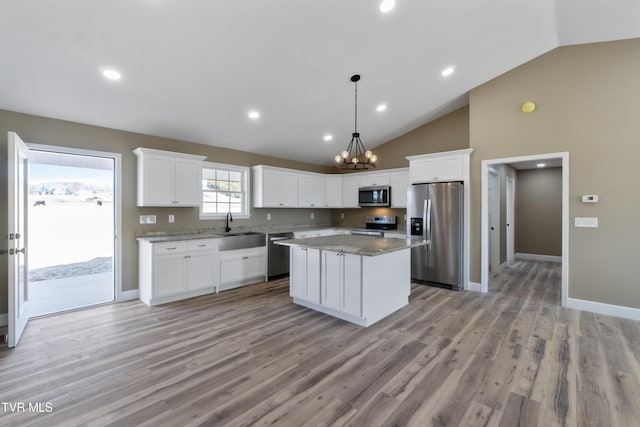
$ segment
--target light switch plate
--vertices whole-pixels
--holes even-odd
[[[314,219],[315,218],[315,214],[313,213],[314,212],[310,213],[310,219]]]
[[[271,213],[267,213],[267,220],[269,220],[269,222],[272,218]]]
[[[596,217],[575,217],[574,219],[574,223],[575,227],[588,228],[598,228],[598,218]]]
[[[175,221],[175,216],[173,214],[169,214],[171,215],[168,215],[168,222],[170,223],[174,223]]]
[[[140,215],[139,220],[141,225],[142,224],[156,224],[156,215]]]

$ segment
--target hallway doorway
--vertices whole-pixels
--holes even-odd
[[[518,264],[527,261],[551,263],[547,267],[541,266],[542,271],[560,271],[559,289],[554,290],[559,294],[558,305],[567,306],[569,277],[568,262],[568,236],[569,228],[568,205],[568,184],[569,174],[568,153],[552,153],[548,154],[489,160],[482,161],[481,250],[481,292],[500,289],[498,279],[495,285],[491,282],[496,274],[509,275],[517,274]],[[557,173],[554,188],[558,195],[555,212],[552,216],[558,225],[550,234],[558,241],[552,256],[545,254],[545,250],[534,244],[525,245],[521,238],[529,233],[528,243],[533,243],[537,240],[544,241],[549,239],[537,239],[535,227],[543,224],[543,214],[536,216],[535,211],[545,201],[546,193],[540,193],[532,197],[532,205],[519,209],[523,212],[534,212],[527,218],[523,217],[519,218],[515,207],[519,187],[516,172],[535,172],[536,168],[553,167]],[[504,212],[504,221],[500,221],[503,239],[498,245],[492,244],[492,213],[497,210]],[[503,181],[500,186],[505,195],[501,206],[495,206],[495,197],[491,196],[490,188],[495,187],[495,169],[503,171]],[[502,264],[498,271],[492,268],[495,264],[494,255],[495,247],[499,248],[499,259]],[[548,230],[546,222],[540,229]],[[539,271],[537,264],[533,271]],[[549,286],[556,282],[549,280]]]

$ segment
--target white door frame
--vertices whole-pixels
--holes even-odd
[[[563,308],[567,306],[569,282],[569,152],[559,152],[557,153],[551,153],[499,159],[483,160],[481,167],[481,292],[487,292],[489,280],[488,215],[488,181],[489,167],[500,164],[508,164],[517,162],[556,159],[562,159],[562,271],[561,288],[562,294],[561,299]]]
[[[515,256],[515,187],[515,179],[509,176],[506,176],[506,249],[507,251],[506,255],[507,263],[512,262]]]
[[[120,153],[107,152],[59,146],[27,143],[28,148],[36,150],[47,151],[66,154],[84,155],[88,156],[109,158],[114,159],[114,256],[113,267],[114,271],[115,301],[121,301],[131,299],[126,297],[122,288],[122,208],[122,189],[121,166],[122,162]]]

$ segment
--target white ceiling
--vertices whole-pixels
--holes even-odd
[[[366,147],[374,147],[466,104],[468,90],[560,45],[640,37],[640,2],[628,0],[401,0],[390,14],[380,14],[376,0],[242,0],[225,2],[206,0],[123,0],[101,1],[71,0],[0,1],[0,108],[9,110],[282,157],[319,164],[331,164],[334,155],[344,149],[353,131],[353,85],[348,78],[359,72],[359,130]],[[107,81],[99,74],[102,67],[116,67],[124,77],[118,82]],[[247,118],[248,109],[258,109],[263,116],[255,122]],[[446,79],[440,75],[443,67],[455,65],[455,73]],[[374,107],[384,101],[389,109],[378,114]],[[324,143],[323,134],[332,133],[335,139]]]

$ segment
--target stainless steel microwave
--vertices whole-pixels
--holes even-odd
[[[358,205],[362,207],[389,207],[391,200],[391,190],[390,186],[372,186],[370,187],[363,187],[359,188]]]

